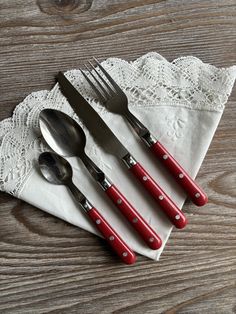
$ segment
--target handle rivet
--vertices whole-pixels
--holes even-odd
[[[117,201],[117,204],[121,204],[122,202],[121,198],[120,200],[119,198]]]
[[[179,176],[180,180],[181,179],[184,177],[183,173],[180,173]]]
[[[143,181],[147,181],[148,180],[147,176],[143,176]]]
[[[197,198],[201,197],[200,196],[200,193],[196,193],[195,196]]]
[[[163,157],[164,160],[168,159],[168,155],[166,154],[164,154]]]
[[[114,236],[110,235],[112,236],[109,236],[109,240],[112,241],[115,239]]]
[[[125,258],[126,256],[127,258],[128,254],[127,252],[123,252],[122,254]]]
[[[96,221],[96,224],[100,224],[101,222],[100,218],[99,220],[98,218]]]
[[[181,219],[180,218],[180,215],[176,215],[175,218],[177,220]]]
[[[132,223],[137,223],[138,222],[138,218],[136,217],[135,218],[134,217],[132,221],[134,222]]]
[[[152,237],[150,237],[149,240],[149,242],[154,242],[154,238]]]
[[[163,200],[164,198],[163,194],[162,196],[161,194],[158,198],[160,199],[158,200]]]

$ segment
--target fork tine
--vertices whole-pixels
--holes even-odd
[[[97,75],[109,91],[111,95],[114,94],[115,91],[111,88],[111,87],[104,79],[101,75],[93,65],[90,61],[89,63],[93,69],[96,73]]]
[[[94,56],[93,58],[97,65],[104,74],[113,87],[117,92],[122,92],[121,88],[117,85],[117,84],[108,73],[104,68]]]
[[[86,66],[86,67],[90,74],[96,82],[101,90],[102,90],[103,94],[108,98],[110,97],[110,94],[109,93],[100,82],[92,72],[93,71],[89,71],[91,70]],[[90,62],[89,61],[90,66],[91,64],[92,69],[96,71],[97,74],[97,71],[96,70]]]
[[[97,88],[85,73],[83,70],[80,70],[82,74],[85,78],[89,84],[93,89],[96,93],[100,101],[105,102],[106,100],[106,99],[103,95]]]

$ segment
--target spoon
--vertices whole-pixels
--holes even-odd
[[[160,237],[157,234],[115,186],[85,153],[86,139],[85,133],[76,121],[64,113],[60,111],[52,109],[45,109],[40,112],[39,122],[41,131],[44,138],[48,144],[54,151],[60,155],[70,157],[75,156],[81,159],[91,175],[100,185],[107,195],[126,218],[141,237],[150,248],[155,250],[160,248],[162,244]]]
[[[54,153],[49,152],[45,152],[40,155],[38,161],[41,172],[45,179],[51,183],[58,185],[65,185],[71,192],[75,200],[79,203],[81,207],[88,215],[93,222],[96,227],[113,249],[123,262],[127,264],[131,264],[135,263],[136,259],[136,255],[127,245],[109,224],[101,214],[97,210],[80,191],[74,184],[72,180],[73,171],[71,165],[62,157]]]

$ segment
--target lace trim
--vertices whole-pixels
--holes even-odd
[[[198,110],[217,111],[221,112],[230,94],[236,75],[236,67],[225,68],[220,69],[205,63],[194,57],[185,57],[179,58],[170,63],[160,55],[153,52],[145,55],[130,63],[116,58],[110,58],[102,64],[127,94],[129,101],[129,106],[146,108],[160,106],[179,106]],[[11,118],[6,119],[0,122],[0,189],[18,197],[22,188],[27,180],[40,152],[46,149],[40,134],[38,122],[38,117],[41,110],[45,108],[54,108],[63,111],[71,116],[80,123],[60,91],[57,83],[52,90],[35,92],[26,97],[15,109]],[[94,93],[85,81],[78,70],[70,70],[66,74],[99,113],[106,120],[109,114],[104,107],[100,105]],[[98,159],[96,145],[90,137],[90,155],[95,155]],[[89,138],[87,130],[85,130]]]

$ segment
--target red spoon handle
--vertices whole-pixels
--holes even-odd
[[[165,193],[160,187],[145,170],[139,163],[137,163],[130,167],[130,171],[135,175],[146,189],[154,198],[158,203],[163,211],[167,216],[173,225],[180,229],[184,228],[187,223],[187,220],[185,216],[181,211],[175,204]]]
[[[94,223],[97,228],[107,241],[123,262],[127,264],[131,264],[135,263],[136,259],[136,255],[135,254],[126,244],[121,238],[113,229],[101,214],[93,207],[93,208],[87,211],[88,214],[91,219]]]
[[[162,144],[158,141],[157,142],[150,146],[151,151],[155,154],[169,172],[173,175],[176,180],[182,187],[189,197],[190,197],[194,204],[198,206],[202,206],[206,204],[208,200],[207,196],[202,190],[196,183],[186,172],[178,163],[169,153]]]
[[[139,234],[145,242],[151,249],[155,250],[160,248],[162,244],[162,240],[160,238],[156,233],[151,227],[136,210],[128,201],[119,191],[114,185],[112,185],[105,191],[108,196],[118,208],[134,228]]]

